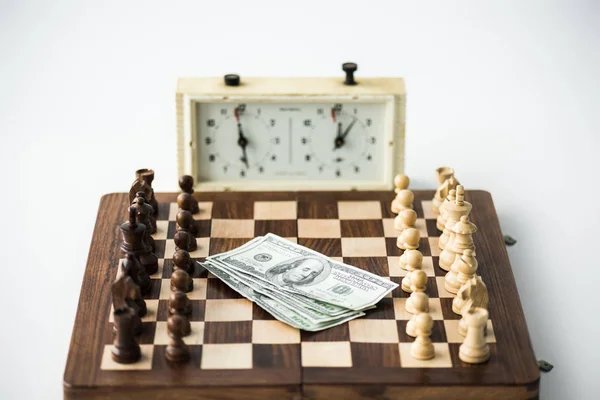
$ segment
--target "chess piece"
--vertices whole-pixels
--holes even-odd
[[[158,271],[158,259],[144,241],[144,236],[146,228],[143,224],[136,222],[136,216],[137,210],[133,207],[129,207],[129,220],[126,222],[120,225],[122,236],[121,250],[126,253],[130,252],[134,254],[138,259],[143,268],[145,268],[148,275],[152,275]]]
[[[413,209],[414,193],[407,189],[403,189],[398,192],[395,198],[392,202],[391,207],[391,211],[396,214],[400,212],[405,209]]]
[[[175,252],[173,256],[174,270],[181,269],[188,273],[189,276],[193,275],[195,267],[195,263],[190,256],[189,252],[180,249]]]
[[[417,336],[415,340],[411,345],[411,355],[414,359],[423,360],[428,360],[434,358],[435,354],[435,350],[430,337],[432,332],[433,324],[433,318],[427,313],[421,313],[417,315],[414,325]]]
[[[157,229],[157,225],[153,207],[150,205],[145,193],[145,192],[141,191],[136,193],[136,200],[134,200],[134,204],[137,203],[137,198],[142,198],[144,201],[144,215],[142,216],[142,220],[140,220],[139,209],[138,212],[138,221],[148,226],[145,221],[147,219],[148,223],[151,228],[151,234],[156,233]]]
[[[463,315],[459,322],[458,328],[458,332],[461,336],[465,337],[467,333],[468,327],[465,316],[467,313],[467,309],[463,309],[462,315]],[[484,336],[488,337],[487,336],[488,332],[487,326],[487,322],[486,325],[484,329]]]
[[[130,308],[131,308],[137,313],[140,318],[147,314],[147,307],[146,303],[142,297],[141,291],[139,286],[135,284],[129,275],[121,278],[124,279],[124,283],[126,287],[126,302]]]
[[[443,232],[445,224],[447,220],[445,209],[446,205],[450,202],[455,202],[456,198],[456,189],[451,189],[446,199],[442,203],[439,208],[439,214],[436,220],[436,228],[441,232]],[[438,242],[438,247],[443,251],[443,246]]]
[[[394,220],[394,228],[401,232],[409,228],[415,228],[417,217],[417,213],[412,209],[405,209],[396,216]]]
[[[136,178],[131,187],[129,194],[129,204],[132,204],[137,196],[137,192],[143,191],[145,194],[145,199],[149,205],[153,207],[153,215],[158,215],[158,203],[155,197],[153,188],[152,187],[152,183],[154,179],[154,171],[150,169],[140,169],[136,171]]]
[[[470,279],[463,285],[461,287],[453,300],[452,307],[453,312],[459,315],[462,315],[462,310],[479,307],[487,309],[489,300],[487,288],[480,276],[475,275],[474,277]]]
[[[184,336],[183,332],[187,329],[189,330],[190,323],[188,319],[182,315],[174,314],[169,317],[167,321],[167,328],[170,339],[165,351],[165,356],[168,361],[173,362],[187,362],[190,358],[190,351],[188,346],[184,342],[182,338]]]
[[[459,358],[464,362],[474,364],[482,363],[488,360],[490,355],[490,350],[485,338],[485,333],[484,333],[488,318],[488,311],[484,308],[477,307],[467,310],[464,316],[466,320],[467,332],[465,339],[459,348]]]
[[[191,303],[187,295],[184,291],[176,290],[171,293],[169,297],[168,304],[168,308],[169,314],[179,314],[187,316],[192,313],[192,308]],[[185,336],[190,333],[188,333],[183,335]]]
[[[414,271],[422,269],[423,256],[421,252],[417,250],[407,250],[400,258],[400,263],[404,260],[405,264],[404,265],[405,269],[409,272],[407,274],[403,279],[401,285],[401,289],[406,292],[411,293],[411,276]],[[399,266],[402,268],[402,265]]]
[[[473,206],[467,201],[465,201],[465,187],[459,184],[456,188],[456,199],[445,204],[444,205],[444,214],[446,218],[446,222],[444,225],[444,230],[441,235],[438,244],[441,250],[447,249],[446,248],[453,228],[463,215],[469,215]],[[447,271],[448,271],[452,263],[449,263]]]
[[[413,304],[415,309],[415,313],[411,317],[406,326],[406,333],[408,336],[415,337],[417,336],[416,325],[416,319],[420,313],[429,313],[429,298],[427,294],[423,292],[416,292],[414,297]]]
[[[410,183],[410,180],[408,176],[403,174],[399,174],[395,176],[394,181],[395,188],[394,190],[396,194],[401,190],[407,189]]]
[[[191,213],[185,210],[182,210],[177,213],[176,218],[176,231],[185,231],[189,233],[195,237],[198,231],[195,221]]]
[[[180,195],[177,199],[178,204],[181,209],[186,210],[193,214],[199,213],[198,201],[193,197],[194,190],[193,188],[194,184],[194,180],[192,176],[188,175],[183,175],[179,180],[179,185],[182,191]],[[180,196],[181,198],[182,204],[180,204]]]
[[[180,231],[175,233],[174,238],[174,242],[177,250],[181,249],[190,252],[197,250],[197,242],[196,238],[186,231]]]
[[[412,314],[416,313],[416,307],[414,303],[417,302],[417,293],[426,291],[427,283],[428,279],[426,273],[422,270],[416,270],[411,273],[411,288],[410,286],[411,293],[410,297],[405,301],[405,306],[406,311]]]
[[[184,292],[189,292],[193,290],[193,280],[185,270],[181,269],[177,269],[171,274],[170,286],[172,291],[180,290]]]
[[[418,230],[414,228],[408,228],[402,232],[399,236],[397,240],[397,247],[404,250],[413,250],[419,248],[420,234]]]
[[[432,211],[435,213],[439,213],[439,208],[444,201],[448,195],[450,190],[455,188],[459,183],[457,179],[455,178],[453,169],[448,167],[441,167],[437,169],[436,168],[436,172],[439,185],[436,191],[432,200]]]
[[[474,250],[470,249],[464,249],[461,256],[457,256],[451,267],[451,270],[446,274],[444,282],[445,289],[450,293],[457,294],[461,286],[469,279],[474,276],[478,266]],[[462,281],[458,279],[462,269],[465,273],[462,274]]]
[[[137,259],[133,254],[128,252],[125,259],[121,265],[121,276],[130,276],[134,283],[138,285],[142,294],[146,294],[150,292],[152,287],[151,280],[145,269],[142,267]]]
[[[134,329],[139,317],[134,310],[126,305],[123,305],[113,311],[116,334],[111,352],[111,356],[114,361],[118,363],[127,364],[137,362],[141,357],[141,350],[135,339],[135,334]]]
[[[152,208],[150,205],[146,204],[144,198],[141,196],[137,196],[132,205],[136,210],[137,218],[137,222],[144,225],[146,228],[144,234],[144,240],[149,247],[150,247],[152,252],[156,252],[156,248],[155,241],[151,235],[151,231],[152,221],[151,223]]]

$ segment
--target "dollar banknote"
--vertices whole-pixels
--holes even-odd
[[[331,259],[305,247],[291,242],[276,235],[270,233],[262,237],[259,237],[236,249],[220,254],[207,257],[207,261],[217,266],[221,265],[251,276],[270,285],[278,291],[302,296],[347,309],[359,311],[373,305],[398,286],[396,283],[364,270]]]
[[[272,315],[278,320],[296,328],[308,331],[318,331],[330,328],[348,321],[357,317],[366,315],[361,312],[353,312],[348,315],[340,316],[330,320],[318,322],[311,319],[291,308],[287,306],[282,302],[259,291],[255,290],[224,270],[208,263],[203,263],[201,265],[231,288],[249,300],[254,302]]]

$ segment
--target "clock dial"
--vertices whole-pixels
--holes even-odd
[[[256,181],[263,180],[302,181],[373,181],[380,180],[386,142],[384,129],[385,103],[324,103],[257,102],[231,103],[200,103],[196,104],[196,156],[199,181],[237,181],[241,180]]]

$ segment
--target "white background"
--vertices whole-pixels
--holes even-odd
[[[356,76],[405,76],[408,93],[406,155],[406,168],[415,188],[434,188],[434,168],[444,164],[452,166],[468,189],[484,189],[492,192],[503,230],[519,241],[508,250],[536,355],[556,365],[553,371],[541,377],[542,399],[586,399],[600,396],[598,371],[600,320],[598,235],[600,198],[598,189],[600,34],[600,2],[584,1],[419,1],[226,1],[199,2],[112,2],[0,1],[0,189],[2,272],[0,335],[0,398],[61,398],[63,373],[82,277],[101,194],[128,190],[135,169],[148,166],[157,170],[156,191],[176,190],[174,94],[177,76],[218,76],[232,72],[247,76],[340,76],[340,63],[353,60],[360,65]]]

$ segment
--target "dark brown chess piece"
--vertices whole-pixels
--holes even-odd
[[[145,269],[140,264],[136,257],[131,253],[127,253],[126,258],[121,265],[122,275],[131,277],[135,284],[139,286],[142,294],[146,294],[150,292],[152,287],[151,280]]]
[[[168,308],[169,314],[173,314],[190,315],[192,311],[192,307],[189,299],[186,293],[182,291],[177,290],[170,294],[168,304]]]
[[[192,214],[186,210],[180,210],[176,216],[176,231],[188,231],[191,235],[195,237],[198,231],[195,221]]]
[[[181,209],[186,210],[194,214],[198,213],[199,211],[198,201],[193,197],[194,191],[193,187],[194,185],[194,180],[192,176],[188,175],[183,175],[179,180],[179,185],[181,189],[182,193],[178,196],[177,200],[178,204]],[[180,197],[181,199],[181,205],[180,202]]]
[[[132,204],[136,197],[139,191],[144,191],[147,201],[153,197],[153,191],[151,187],[151,179],[149,185],[145,178],[144,180],[143,174],[152,171],[148,169],[141,169],[136,171],[136,177],[134,181],[131,186],[129,193],[129,204]]]
[[[125,307],[131,308],[136,314],[138,318],[133,320],[131,328],[134,335],[138,335],[142,333],[142,325],[140,317],[146,314],[147,310],[145,301],[141,298],[141,293],[138,286],[134,283],[131,277],[123,275],[112,284],[111,288],[113,307],[113,311]],[[117,326],[116,323],[113,327],[113,331],[117,332]]]
[[[189,232],[184,231],[180,231],[175,233],[174,238],[174,242],[177,250],[181,249],[190,252],[197,250],[197,242],[196,238],[192,236]]]
[[[195,268],[195,263],[190,256],[189,252],[180,249],[175,252],[173,256],[174,269],[181,269],[187,272],[189,276],[193,275]]]
[[[145,203],[144,197],[136,197],[132,205],[136,210],[137,218],[137,222],[144,225],[146,229],[144,233],[144,240],[146,244],[150,247],[152,252],[156,252],[156,247],[155,242],[151,234],[151,219],[152,207]]]
[[[139,286],[134,283],[130,276],[125,277],[125,284],[127,289],[126,300],[127,304],[137,313],[140,318],[147,314],[147,307],[146,303],[142,297],[141,291]]]
[[[139,361],[141,357],[141,350],[135,339],[135,335],[134,331],[135,321],[140,319],[139,317],[133,309],[126,305],[123,306],[114,310],[114,320],[116,331],[113,348],[111,352],[112,359],[116,362],[126,364],[133,363]]]
[[[151,227],[151,234],[152,234],[156,233],[157,229],[157,225],[153,207],[150,205],[145,193],[142,191],[136,193],[136,199],[139,197],[143,198],[145,203],[144,208],[146,209],[145,211],[149,224]],[[146,224],[146,222],[140,221],[141,222],[145,224]],[[142,217],[146,220],[146,216]]]
[[[145,225],[136,222],[137,209],[133,207],[129,207],[129,220],[119,226],[122,233],[122,240],[121,247],[122,251],[126,253],[131,252],[136,256],[148,275],[151,275],[157,272],[158,268],[158,259],[152,252],[150,247],[144,242],[144,237],[146,229]]]
[[[188,319],[182,315],[174,314],[167,319],[167,327],[170,340],[165,352],[166,359],[171,362],[187,362],[190,358],[190,351],[188,346],[184,342],[182,338],[184,336],[183,332],[190,327],[190,323]]]
[[[189,292],[193,290],[193,280],[187,272],[182,269],[177,269],[171,274],[170,286],[172,291],[179,290],[185,292]]]

